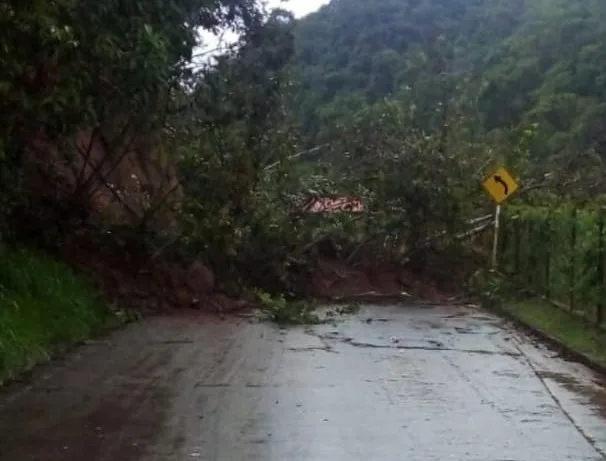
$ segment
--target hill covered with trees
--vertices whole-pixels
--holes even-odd
[[[296,30],[297,56],[297,73],[301,81],[296,103],[308,141],[312,143],[328,139],[330,130],[352,112],[384,98],[399,94],[414,102],[419,123],[426,128],[422,113],[432,113],[455,96],[462,98],[476,113],[478,126],[484,133],[537,124],[532,153],[539,158],[581,151],[594,147],[601,153],[604,149],[604,123],[606,119],[606,52],[603,46],[606,38],[606,4],[598,0],[377,0],[335,0],[317,12],[303,19]]]

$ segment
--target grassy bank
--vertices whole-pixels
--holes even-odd
[[[503,304],[502,308],[526,324],[543,332],[564,344],[574,351],[581,353],[598,363],[606,367],[606,331],[597,329],[581,319],[566,312],[542,300],[535,299]]]
[[[556,207],[514,206],[508,207],[504,217],[500,253],[500,270],[508,275],[518,285],[566,306],[572,312],[596,323],[602,319],[606,319],[606,308],[601,300],[606,299],[606,210],[588,208],[578,209],[566,204]]]
[[[62,348],[86,339],[105,328],[117,323],[117,319],[108,309],[101,296],[92,286],[77,278],[70,268],[34,251],[23,249],[15,249],[0,247],[0,385],[41,362],[48,360],[53,353]]]

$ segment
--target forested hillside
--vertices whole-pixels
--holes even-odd
[[[292,314],[284,297],[334,294],[346,266],[361,277],[343,289],[378,291],[376,274],[386,270],[391,289],[401,293],[400,269],[459,287],[475,264],[463,240],[490,227],[492,204],[481,191],[481,179],[493,167],[504,163],[522,184],[519,199],[532,203],[588,202],[606,194],[604,165],[606,105],[605,5],[596,0],[337,0],[298,22],[286,10],[267,10],[259,0],[174,0],[156,3],[140,0],[25,2],[0,0],[0,264],[0,382],[45,357],[57,346],[87,337],[128,309],[205,308],[228,310],[245,302],[270,305],[272,314]],[[341,213],[314,213],[305,205],[331,197],[346,202],[350,197],[361,207]],[[202,37],[228,30],[237,33],[237,43],[210,56]]]
[[[606,52],[603,45],[606,38],[606,3],[598,0],[376,0],[337,0],[301,21],[297,30],[298,68],[301,84],[297,101],[305,132],[311,143],[329,138],[328,128],[355,110],[395,93],[406,92],[418,109],[431,112],[454,96],[463,97],[476,112],[483,130],[490,132],[498,129],[538,124],[533,150],[534,155],[543,157],[595,147],[604,149],[604,125],[606,121]]]

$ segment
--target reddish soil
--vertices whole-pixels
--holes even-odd
[[[243,308],[247,302],[233,299],[218,291],[213,271],[199,261],[191,261],[186,263],[158,258],[152,261],[147,256],[128,251],[115,245],[95,245],[85,238],[72,241],[63,251],[63,258],[74,267],[89,276],[107,295],[118,307],[138,310],[144,313],[165,312],[174,309],[193,309],[214,314],[221,314]]]
[[[199,261],[170,261],[162,257],[152,261],[142,251],[139,255],[135,250],[128,251],[114,243],[105,242],[100,244],[89,238],[83,237],[72,241],[64,248],[62,257],[75,268],[90,276],[118,307],[137,310],[146,313],[169,312],[176,309],[191,310],[192,314],[214,316],[242,310],[250,306],[249,302],[232,298],[219,291],[213,271]],[[455,259],[449,258],[442,254],[429,252],[423,257],[423,268],[403,267],[381,261],[358,261],[355,268],[334,258],[320,256],[310,276],[304,284],[304,295],[314,298],[331,299],[403,299],[420,300],[433,303],[448,303],[462,293],[464,281],[475,264],[471,258]]]
[[[409,297],[425,301],[440,303],[447,302],[461,293],[462,284],[454,280],[442,280],[430,271],[419,272],[408,268],[384,264],[380,266],[352,268],[342,263],[331,260],[321,260],[316,271],[310,281],[308,295],[321,298],[387,297],[393,298]]]

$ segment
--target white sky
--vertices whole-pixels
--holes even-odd
[[[300,18],[317,10],[322,6],[330,2],[328,0],[266,0],[269,9],[276,8],[281,8],[292,11],[296,18]],[[196,51],[203,53],[198,59],[204,62],[215,54],[212,50],[215,50],[220,44],[219,39],[211,34],[203,32],[201,35],[203,42],[202,48]],[[223,43],[232,43],[236,37],[233,33],[229,32],[224,34],[223,39]]]
[[[315,11],[319,9],[323,5],[328,3],[328,0],[288,0],[284,1],[278,0],[269,0],[267,4],[271,7],[278,7],[286,9],[293,11],[295,17],[299,18]]]

